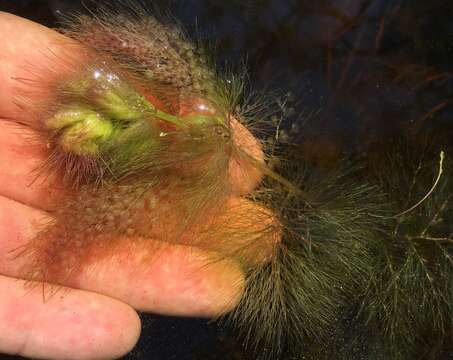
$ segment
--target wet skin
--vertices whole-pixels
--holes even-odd
[[[11,251],[27,242],[37,230],[37,225],[49,217],[54,205],[61,197],[62,186],[52,173],[33,181],[32,172],[45,161],[45,146],[27,146],[27,141],[33,134],[33,129],[25,124],[30,123],[16,102],[17,88],[27,91],[27,83],[16,80],[29,77],[30,73],[25,70],[30,64],[38,66],[52,66],[53,72],[63,71],[57,63],[47,64],[49,60],[46,51],[55,54],[67,50],[65,43],[74,52],[75,46],[54,31],[32,22],[6,13],[0,13],[0,352],[40,358],[91,359],[116,358],[129,351],[135,344],[140,334],[140,320],[135,310],[173,315],[196,316],[213,316],[231,309],[240,297],[244,279],[238,264],[228,258],[206,267],[202,266],[210,254],[196,248],[179,245],[170,245],[160,250],[160,256],[145,267],[141,261],[140,250],[132,254],[119,248],[116,256],[96,265],[96,271],[85,270],[67,286],[75,289],[63,291],[43,303],[41,285],[24,289],[24,281],[17,278],[24,259],[11,260]],[[247,171],[241,171],[241,163],[230,165],[231,176],[240,194],[251,191],[258,184],[259,176],[246,176]],[[246,146],[249,152],[261,156],[259,145],[245,128],[236,123],[235,141]]]

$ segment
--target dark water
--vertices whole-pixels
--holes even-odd
[[[303,144],[305,152],[316,161],[325,162],[335,161],[347,151],[366,152],[382,139],[397,133],[416,133],[433,127],[451,133],[453,124],[453,2],[446,0],[321,0],[317,1],[293,0],[256,0],[244,1],[188,0],[184,1],[154,1],[156,5],[169,9],[193,35],[216,43],[219,63],[238,65],[246,57],[251,83],[256,88],[278,90],[284,119],[282,135]],[[142,315],[143,331],[141,339],[135,350],[123,359],[251,359],[230,331],[205,320],[173,318]],[[56,26],[56,12],[82,8],[79,1],[64,0],[21,0],[17,1],[0,1],[0,10],[8,11],[49,26]],[[300,131],[300,123],[304,123],[304,132]]]

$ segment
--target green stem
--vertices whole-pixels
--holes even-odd
[[[154,113],[154,116],[161,120],[171,123],[178,126],[182,126],[184,124],[183,123],[180,118],[180,117],[172,115],[169,114],[163,111],[156,109]]]

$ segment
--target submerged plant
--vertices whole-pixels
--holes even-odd
[[[384,159],[385,164],[375,164],[373,169],[374,177],[388,195],[388,200],[396,214],[387,220],[379,242],[373,250],[372,269],[366,290],[361,303],[361,313],[367,326],[372,327],[382,338],[384,354],[393,359],[437,359],[442,351],[451,351],[451,341],[453,333],[453,241],[452,195],[453,187],[451,179],[452,161],[440,146],[433,144],[435,137],[425,137],[416,144],[409,145],[400,142],[394,145],[392,156]],[[434,181],[431,191],[427,192]]]
[[[250,105],[248,111],[240,111],[245,98],[243,79],[231,73],[221,75],[203,55],[203,51],[188,40],[178,28],[160,22],[139,6],[104,8],[92,16],[80,15],[68,17],[63,32],[71,38],[78,57],[67,54],[50,55],[52,60],[64,65],[63,73],[45,69],[34,69],[40,75],[34,90],[43,100],[39,104],[24,100],[23,107],[29,109],[41,142],[47,143],[48,157],[46,168],[63,178],[65,199],[55,210],[54,217],[17,255],[27,257],[28,263],[23,269],[23,278],[62,284],[87,265],[113,255],[118,244],[137,245],[147,250],[146,262],[159,255],[155,242],[185,244],[212,251],[212,261],[230,256],[240,263],[246,275],[246,285],[240,304],[228,315],[252,348],[270,358],[329,358],[333,352],[351,358],[356,343],[375,353],[377,358],[415,358],[420,346],[430,346],[441,351],[452,335],[452,228],[449,173],[451,165],[449,152],[437,167],[437,148],[414,159],[418,152],[412,147],[404,154],[395,149],[389,151],[391,161],[373,162],[344,160],[331,169],[315,165],[304,157],[299,146],[255,140],[250,133],[271,127],[271,123],[252,110],[266,109],[265,105]],[[346,336],[348,325],[369,337]]]

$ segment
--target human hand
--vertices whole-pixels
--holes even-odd
[[[11,259],[11,251],[25,244],[37,232],[37,226],[51,216],[53,206],[61,197],[59,179],[53,174],[46,174],[34,182],[32,172],[45,161],[45,146],[27,145],[27,139],[33,136],[33,129],[26,125],[31,122],[15,101],[17,87],[26,91],[29,84],[20,80],[31,76],[23,70],[30,64],[34,66],[49,66],[58,73],[58,64],[46,64],[49,60],[44,53],[58,54],[64,46],[62,35],[32,22],[4,13],[0,13],[0,275],[0,352],[40,358],[90,359],[115,358],[129,351],[135,344],[140,333],[140,321],[134,309],[170,315],[211,316],[227,311],[238,302],[243,285],[243,275],[238,264],[227,258],[204,267],[209,254],[197,248],[179,245],[167,245],[152,262],[144,266],[140,250],[131,254],[130,248],[118,248],[116,256],[100,261],[95,268],[88,268],[70,279],[65,285],[73,289],[66,291],[62,289],[43,303],[41,285],[24,288],[25,282],[18,279],[25,258]],[[258,179],[252,176],[242,177],[241,164],[231,167],[232,176],[240,192],[251,191]],[[259,146],[243,127],[236,131],[237,141],[248,144],[259,154]]]

